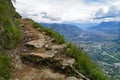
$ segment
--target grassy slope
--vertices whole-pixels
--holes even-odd
[[[8,49],[12,48],[15,44],[16,43],[20,40],[21,36],[21,32],[18,26],[19,26],[15,19],[17,17],[21,17],[17,14],[19,13],[16,13],[14,8],[13,7],[12,2],[11,4],[10,0],[0,0],[0,37],[1,35],[0,42],[0,49],[6,49],[4,48]]]
[[[11,67],[10,62],[10,58],[5,55],[4,51],[9,49],[13,48],[18,41],[20,41],[20,40],[22,36],[22,34],[18,26],[19,26],[19,25],[15,19],[18,17],[21,17],[17,14],[19,13],[16,13],[14,8],[10,0],[0,0],[0,80],[7,80],[10,76],[10,71]]]
[[[67,54],[71,55],[71,57],[75,58],[76,62],[74,65],[74,69],[75,68],[80,72],[91,79],[92,80],[110,80],[96,65],[94,62],[92,62],[91,58],[86,54],[88,53],[84,53],[86,52],[79,50],[81,49],[76,48],[78,47],[72,44],[70,42],[65,49],[66,53],[69,53]]]

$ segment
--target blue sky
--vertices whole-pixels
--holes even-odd
[[[14,3],[15,8],[16,6],[16,11],[20,13],[23,17],[24,18],[31,18],[36,21],[39,22],[57,23],[67,22],[84,23],[90,22],[92,23],[96,23],[104,21],[120,21],[120,0],[16,0],[16,3]]]

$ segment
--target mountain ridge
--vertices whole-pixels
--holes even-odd
[[[106,33],[113,34],[119,34],[120,28],[120,22],[118,21],[111,21],[109,22],[103,22],[95,26],[90,27],[89,29],[100,31],[102,31]]]

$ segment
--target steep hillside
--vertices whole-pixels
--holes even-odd
[[[7,51],[7,50],[13,48],[16,44],[17,43],[21,40],[22,36],[22,33],[20,29],[19,25],[15,19],[19,17],[20,17],[18,13],[16,13],[14,8],[10,0],[0,0],[0,80],[6,80],[10,77],[11,65],[10,66],[11,61],[9,60],[11,60],[9,56],[8,58]]]
[[[1,48],[0,55],[0,80],[111,80],[106,77],[106,76],[92,61],[87,54],[83,51],[78,49],[75,45],[68,43],[65,41],[63,36],[54,31],[43,27],[29,19],[21,19],[20,17],[15,11],[10,0],[0,0],[0,13],[1,11],[0,18],[0,33],[1,37],[0,42],[0,50]]]
[[[21,32],[19,28],[19,24],[17,23],[15,19],[18,17],[20,17],[18,13],[15,12],[15,9],[14,9],[10,0],[6,0],[4,1],[5,0],[0,0],[0,33],[1,39],[0,37],[0,42],[1,46],[0,44],[0,49],[6,48],[9,49],[7,48],[12,48],[15,44],[16,43],[20,40],[21,36]]]

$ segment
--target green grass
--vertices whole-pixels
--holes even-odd
[[[6,80],[10,77],[11,73],[11,66],[10,61],[11,61],[9,57],[6,56],[1,53],[0,54],[0,80]]]
[[[16,20],[16,18],[20,18],[19,14],[15,12],[15,10],[11,2],[9,1],[11,0],[0,0],[0,37],[1,35],[0,42],[0,48],[1,50],[6,49],[10,49],[14,47],[16,43],[20,41],[22,37],[22,33],[20,29],[19,25]]]
[[[0,40],[1,42],[0,43],[4,49],[9,49],[13,48],[16,43],[20,41],[18,40],[21,40],[22,36],[22,32],[21,32],[19,27],[15,26],[15,24],[8,22],[7,23],[4,28],[4,30],[1,34],[2,39]]]
[[[37,23],[33,23],[34,28],[36,28],[42,31],[47,32],[45,33],[55,39],[54,42],[60,44],[62,44],[66,42],[63,35],[61,35],[51,29],[48,29],[44,27]]]
[[[16,18],[20,18],[20,15],[16,12],[15,11],[15,10],[11,2],[11,0],[0,0],[0,51],[3,51],[1,52],[0,53],[0,80],[8,80],[11,74],[11,59],[8,57],[4,55],[6,54],[5,51],[14,47],[22,38],[22,33],[19,25],[17,21],[16,22]]]
[[[74,66],[75,68],[76,69],[83,74],[92,80],[111,80],[107,78],[106,74],[105,74],[97,67],[95,63],[93,63],[89,56],[86,54],[88,53],[86,53],[83,51],[82,51],[79,49],[74,45],[70,43],[70,45],[69,43],[65,49],[66,53],[67,53],[76,60],[76,62]]]

